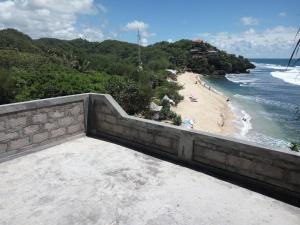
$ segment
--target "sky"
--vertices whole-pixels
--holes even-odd
[[[295,35],[300,25],[300,0],[253,0],[249,1],[239,0],[204,0],[85,0],[0,0],[0,29],[15,28],[29,35],[33,38],[50,37],[65,39],[83,38],[92,41],[102,41],[108,39],[113,39],[131,42],[137,42],[137,28],[141,34],[141,42],[144,46],[161,41],[173,42],[182,39],[201,39],[214,45],[219,48],[228,52],[252,58],[285,58],[289,56],[295,43]]]

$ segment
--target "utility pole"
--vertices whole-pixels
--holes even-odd
[[[141,41],[140,30],[138,29],[137,39],[138,49],[138,69],[137,69],[139,72],[143,70],[141,58]]]

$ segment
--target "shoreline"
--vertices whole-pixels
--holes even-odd
[[[194,121],[193,128],[194,130],[198,130],[226,136],[234,136],[239,133],[239,129],[236,127],[237,115],[234,113],[226,96],[207,85],[204,81],[202,81],[199,75],[194,73],[188,72],[177,75],[177,80],[178,84],[184,87],[178,92],[185,98],[176,106],[172,106],[172,110],[181,116],[183,121],[187,119]]]

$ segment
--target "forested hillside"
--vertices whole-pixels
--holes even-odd
[[[181,99],[177,91],[181,88],[176,84],[168,82],[166,69],[187,70],[208,75],[214,75],[221,76],[227,73],[242,73],[254,67],[248,60],[240,56],[238,57],[219,50],[207,43],[201,41],[181,40],[174,43],[160,42],[141,49],[142,54],[143,70],[138,72],[138,45],[112,40],[108,40],[101,42],[91,42],[81,39],[77,39],[69,41],[49,38],[42,38],[34,41],[28,36],[18,31],[12,29],[0,30],[0,104],[43,98],[89,92],[111,93],[129,114],[142,112],[146,110],[152,97],[162,98],[166,94],[178,103]]]

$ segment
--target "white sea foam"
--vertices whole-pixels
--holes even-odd
[[[272,72],[271,71],[271,75],[276,78],[280,79],[286,82],[291,84],[300,85],[300,66],[291,66],[287,68],[287,66],[278,65],[274,64],[256,63],[254,63],[257,68],[265,68],[277,70]],[[256,72],[259,70],[255,69]]]
[[[240,108],[235,105],[233,106],[230,102],[229,105],[231,109],[234,113],[235,114],[237,119],[235,121],[236,126],[239,130],[240,131],[236,136],[237,138],[241,138],[245,139],[245,137],[247,134],[252,128],[251,119],[252,119],[250,115],[245,111],[240,109]]]
[[[229,74],[225,76],[229,81],[236,83],[240,83],[246,85],[250,83],[256,82],[259,79],[255,78],[249,79],[249,76],[251,75],[239,75],[233,74]]]
[[[236,121],[237,127],[239,127],[240,131],[240,133],[235,135],[236,138],[241,139],[259,144],[263,146],[270,147],[274,148],[280,150],[278,151],[288,152],[290,151],[288,147],[289,146],[289,142],[279,139],[274,138],[258,132],[254,129],[251,122],[252,118],[245,110],[242,110],[237,107],[234,107],[231,105],[232,110],[236,115],[238,119]],[[242,119],[245,118],[245,120]]]
[[[248,114],[243,110],[241,112],[243,115],[242,120],[243,126],[241,130],[241,136],[245,136],[249,131],[250,130],[252,129],[251,119],[252,119],[250,115]]]
[[[271,147],[283,152],[290,152],[289,145],[290,143],[286,141],[268,136],[264,134],[257,132],[252,132],[247,135],[247,140],[253,142],[254,142],[267,147]]]
[[[267,68],[279,70],[285,70],[288,68],[285,66],[270,64],[265,64],[266,69]]]
[[[296,85],[300,85],[300,70],[297,68],[295,68],[290,70],[284,71],[277,71],[271,72],[271,75],[276,78],[280,79],[288,83],[294,84]]]
[[[241,139],[259,144],[263,146],[270,147],[274,148],[280,151],[286,152],[290,151],[288,147],[289,146],[289,142],[280,139],[274,138],[258,132],[254,129],[253,129],[251,121],[252,119],[250,115],[247,112],[231,105],[232,111],[236,114],[238,118],[236,121],[237,127],[241,128],[240,129],[240,133],[235,135],[236,138]],[[242,119],[245,118],[245,120]]]
[[[274,64],[260,63],[255,63],[251,62],[257,67],[253,70],[257,71],[257,69],[266,68],[277,70],[287,70],[288,68],[291,69],[299,69],[300,67],[300,66],[291,66],[287,67],[287,65],[278,65]]]
[[[293,104],[280,101],[273,100],[267,99],[261,97],[253,96],[249,96],[245,95],[235,94],[234,97],[247,100],[250,101],[265,105],[278,107],[279,108],[287,109],[288,110],[294,112],[298,110],[298,106]]]

